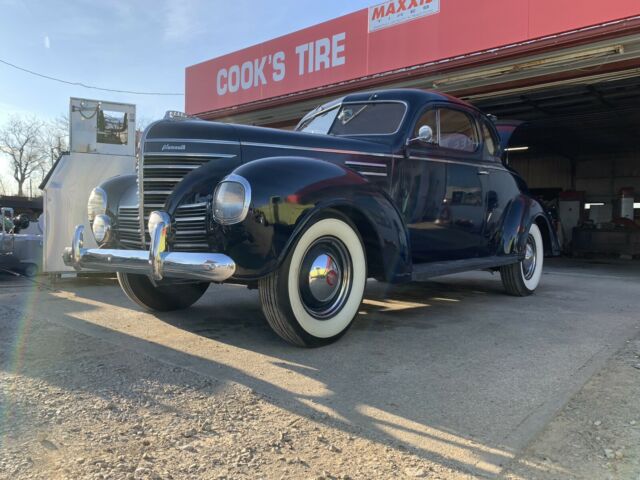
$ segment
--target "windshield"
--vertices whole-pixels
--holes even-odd
[[[337,135],[341,136],[354,135],[386,135],[396,133],[405,114],[406,107],[403,103],[395,102],[361,102],[344,104],[324,111],[304,121],[296,130],[308,133]]]
[[[328,133],[339,110],[337,106],[320,113],[304,121],[296,130],[301,131],[308,133],[323,134]]]

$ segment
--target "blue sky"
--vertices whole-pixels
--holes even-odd
[[[231,1],[215,0],[109,0],[102,2],[92,0],[42,1],[30,0],[0,0],[0,59],[55,77],[115,89],[168,92],[184,92],[184,67],[231,52],[356,10],[378,2],[374,0],[325,0],[321,2],[310,0],[235,0]],[[31,113],[45,117],[55,117],[68,111],[68,98],[73,96],[138,104],[138,117],[149,120],[159,117],[168,109],[183,110],[183,97],[149,97],[110,93],[64,85],[31,76],[0,64],[0,124],[12,113]]]
[[[269,0],[103,0],[0,0],[0,59],[46,75],[76,82],[114,89],[160,92],[184,92],[184,73],[185,67],[331,19],[376,3],[381,0]],[[184,110],[183,96],[146,96],[112,93],[66,85],[35,77],[0,64],[0,125],[12,114],[33,115],[46,119],[52,119],[68,112],[69,97],[77,97],[136,104],[138,116],[145,123],[163,116],[165,110]],[[0,155],[0,180],[12,191],[15,187],[8,170],[8,161]]]

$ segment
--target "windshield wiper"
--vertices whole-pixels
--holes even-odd
[[[342,125],[346,125],[349,123],[359,115],[366,109],[370,106],[372,105],[370,104],[366,104],[348,119],[345,121],[343,121],[341,120]]]

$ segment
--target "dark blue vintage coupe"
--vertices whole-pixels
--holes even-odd
[[[530,197],[525,182],[502,162],[503,149],[493,120],[469,104],[443,94],[403,89],[353,94],[321,106],[304,117],[294,131],[217,123],[176,116],[152,123],[143,135],[137,175],[112,178],[90,192],[88,215],[98,249],[83,248],[83,226],[78,226],[64,257],[68,266],[116,272],[123,291],[143,308],[164,311],[189,307],[203,295],[210,283],[236,283],[258,288],[264,315],[275,332],[290,343],[301,346],[320,346],[334,341],[346,332],[360,309],[367,277],[386,282],[418,281],[445,274],[482,269],[499,270],[507,293],[522,296],[532,294],[541,279],[544,255],[558,253],[558,243],[550,222],[538,202]]]

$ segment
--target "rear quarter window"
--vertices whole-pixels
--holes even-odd
[[[497,161],[498,152],[499,150],[498,148],[499,142],[495,134],[488,124],[488,121],[481,121],[481,126],[483,141],[483,160],[488,161]]]

